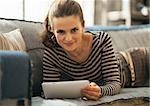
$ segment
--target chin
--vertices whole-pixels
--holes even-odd
[[[70,52],[75,51],[76,48],[74,47],[65,47],[64,49]]]
[[[69,48],[66,48],[66,49],[68,52],[72,52],[76,49]]]

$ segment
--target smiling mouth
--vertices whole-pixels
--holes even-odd
[[[69,46],[73,45],[73,43],[65,43],[65,45]]]

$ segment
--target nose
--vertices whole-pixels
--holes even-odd
[[[72,39],[72,35],[68,33],[67,35],[66,33],[65,40],[67,41],[71,41]]]

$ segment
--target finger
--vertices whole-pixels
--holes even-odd
[[[81,93],[82,93],[85,94],[83,93],[93,96],[100,97],[101,93],[100,92],[96,92],[87,90],[82,90]]]
[[[84,95],[87,99],[94,100],[98,100],[98,97],[89,95],[85,93],[83,93],[83,97]]]
[[[100,87],[96,85],[97,86],[92,86],[91,89],[96,92],[101,92],[101,88]]]
[[[90,86],[96,86],[98,85],[94,82],[92,82],[91,81]]]
[[[98,92],[88,91],[87,94],[92,96],[99,97],[100,96],[100,92]]]
[[[95,86],[92,85],[90,86],[88,86],[83,89],[83,90],[87,90],[91,91],[100,92],[100,87],[96,85],[97,86],[93,85]]]

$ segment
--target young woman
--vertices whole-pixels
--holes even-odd
[[[95,35],[90,32],[84,32],[84,19],[81,7],[76,1],[72,0],[55,0],[51,6],[45,21],[45,29],[43,33],[43,42],[46,46],[45,48],[43,60],[43,81],[46,82],[50,81],[50,82],[54,81],[67,80],[83,80],[85,79],[90,81],[91,83],[87,86],[81,90],[81,94],[89,99],[96,100],[101,97],[107,95],[113,95],[119,93],[121,87],[120,78],[118,70],[117,61],[115,57],[111,39],[107,33],[101,32],[99,34]]]

